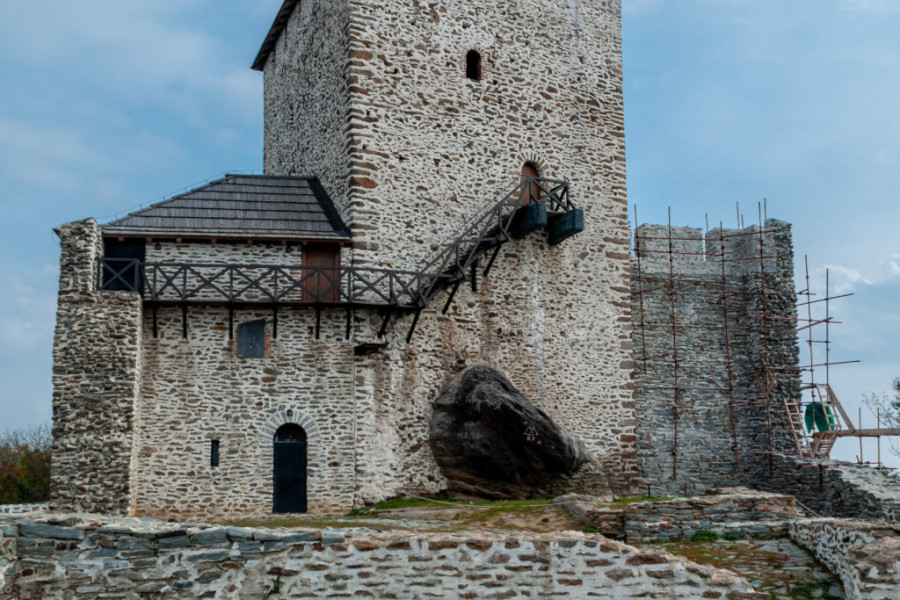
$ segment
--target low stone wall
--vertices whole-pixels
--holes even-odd
[[[695,533],[702,530],[717,531],[720,535],[728,531],[744,530],[748,535],[783,535],[787,533],[787,521],[803,516],[792,496],[778,495],[746,490],[731,494],[674,499],[669,501],[641,502],[630,504],[625,507],[624,522],[626,540],[631,543],[689,538]]]
[[[34,504],[0,504],[0,515],[17,515],[48,510],[48,503],[38,503]]]
[[[882,525],[864,522],[829,518],[796,520],[790,524],[790,535],[794,541],[808,550],[840,577],[849,600],[894,600],[900,597],[900,525]]]
[[[263,598],[337,597],[402,598],[548,598],[553,597],[630,598],[665,597],[763,600],[769,596],[754,592],[747,582],[729,572],[695,564],[657,550],[644,551],[599,536],[570,532],[554,534],[521,534],[376,533],[360,530],[338,532],[252,529],[169,523],[147,519],[114,519],[90,515],[46,515],[40,518],[0,517],[0,598],[26,600],[53,598]]]
[[[795,496],[801,505],[810,509],[823,516],[851,518],[892,522],[900,520],[900,480],[890,472],[852,464],[826,466],[810,461],[804,461],[795,457],[772,455],[772,471],[770,476],[768,456],[744,463],[750,467],[744,474],[746,483],[758,489]]]

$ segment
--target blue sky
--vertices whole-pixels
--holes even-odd
[[[815,285],[821,285],[827,265],[835,290],[857,294],[838,305],[837,316],[845,323],[833,333],[835,359],[862,359],[862,365],[833,369],[835,390],[853,412],[863,391],[887,391],[893,376],[900,376],[900,315],[896,300],[900,291],[900,203],[895,199],[900,183],[900,1],[885,0],[624,0],[623,25],[629,195],[642,221],[663,222],[671,205],[674,224],[733,223],[737,201],[749,221],[756,221],[756,204],[766,197],[769,215],[794,223],[798,260],[808,254]],[[282,1],[188,0],[35,0],[6,3],[0,30],[0,133],[0,201],[7,219],[0,242],[0,428],[49,421],[51,354],[58,250],[51,227],[90,215],[103,219],[228,171],[262,169],[262,76],[248,68]],[[840,457],[853,459],[858,450],[854,441],[839,449]]]

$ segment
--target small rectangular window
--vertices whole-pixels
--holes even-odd
[[[219,467],[219,447],[220,443],[219,440],[211,440],[211,448],[210,463],[211,467]]]
[[[265,355],[265,332],[266,320],[260,320],[239,324],[237,330],[238,343],[237,344],[237,353],[240,358],[263,358]]]

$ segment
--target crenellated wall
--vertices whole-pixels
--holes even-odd
[[[59,510],[92,511],[110,514],[128,514],[132,508],[134,477],[134,424],[141,380],[142,308],[140,296],[130,292],[96,292],[98,258],[102,255],[101,231],[93,219],[63,225],[59,233],[61,249],[59,290],[53,353],[53,438],[51,476],[51,507]]]
[[[647,225],[638,226],[635,236],[637,253],[632,260],[632,327],[634,343],[637,444],[641,489],[654,495],[703,494],[707,489],[742,484],[741,471],[769,458],[752,452],[793,451],[793,442],[782,400],[799,398],[798,346],[796,340],[796,300],[793,282],[793,255],[790,224],[768,219],[761,236],[757,225],[743,230],[712,230],[704,237],[700,229]],[[757,380],[766,381],[763,365],[767,364],[776,381],[767,401]]]

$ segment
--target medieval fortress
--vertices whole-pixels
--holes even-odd
[[[620,0],[364,0],[285,0],[252,68],[264,73],[264,176],[231,175],[106,224],[84,219],[59,228],[62,251],[53,372],[52,510],[165,519],[257,518],[280,512],[338,513],[404,494],[436,494],[449,486],[428,445],[432,404],[450,379],[468,366],[487,365],[505,375],[524,396],[582,444],[593,460],[585,472],[613,495],[698,495],[737,484],[793,494],[823,514],[893,520],[898,504],[870,480],[850,479],[832,465],[803,470],[788,410],[801,391],[790,225],[771,219],[745,229],[708,231],[636,223],[633,241],[626,192]]]

